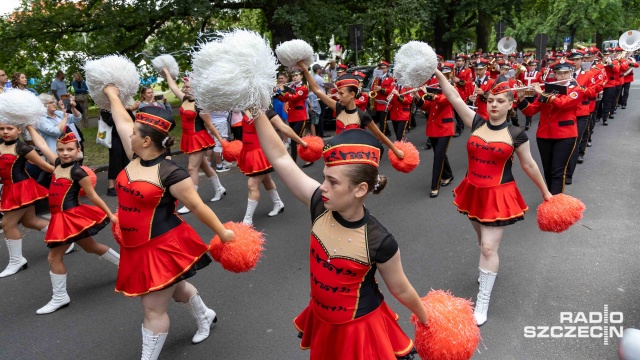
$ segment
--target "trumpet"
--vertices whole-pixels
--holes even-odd
[[[616,60],[620,61],[622,59],[627,57],[627,53],[629,52],[626,51],[622,51],[616,58]]]
[[[543,83],[545,84],[534,83],[530,85],[517,87],[510,90],[514,91],[531,89],[533,88],[535,84],[542,85],[552,85],[556,84],[557,85],[568,86],[568,82],[572,81],[570,80],[572,79],[566,79],[568,80],[563,80],[551,82]],[[565,84],[560,84],[563,83]]]

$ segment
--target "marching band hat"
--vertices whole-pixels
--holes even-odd
[[[481,68],[486,67],[488,66],[488,62],[487,60],[482,58],[478,58],[473,64],[474,68]]]
[[[557,61],[550,65],[551,69],[555,72],[568,71],[573,71],[574,69],[574,65],[575,65],[572,61],[566,60],[563,58],[558,61]]]
[[[447,73],[452,71],[455,66],[455,63],[445,62],[440,69],[441,72],[443,73]]]
[[[363,73],[359,71],[354,71],[352,74],[360,79],[359,80],[359,81],[363,81],[366,77],[366,74]]]
[[[603,55],[609,55],[611,54],[611,50],[608,48],[606,49],[605,49],[602,51]]]
[[[69,132],[60,137],[59,137],[57,141],[63,144],[67,144],[73,142],[77,142],[78,140],[74,132],[70,131]]]
[[[356,75],[352,74],[346,74],[338,78],[335,84],[338,89],[345,87],[353,86],[355,87],[359,87],[359,83],[360,81]]]
[[[323,148],[323,158],[327,166],[333,166],[355,164],[363,164],[370,165],[376,168],[378,167],[383,151],[381,142],[373,135],[367,131],[360,129],[349,129],[342,132],[330,140]]]
[[[577,50],[573,50],[568,56],[568,59],[572,60],[573,59],[582,59],[584,56],[585,55],[581,52]]]
[[[444,59],[442,55],[438,54],[437,55],[437,59],[439,60],[443,60]]]
[[[378,68],[387,68],[389,67],[389,63],[383,60],[384,61],[382,61],[378,64]]]
[[[338,64],[338,68],[337,66],[336,72],[342,72],[347,70],[348,68],[348,66],[344,64],[340,64],[339,66]]]
[[[458,59],[464,60],[468,59],[467,58],[465,54],[461,53],[460,53],[456,55],[455,60],[460,60]]]
[[[540,61],[535,59],[532,60],[528,62],[528,66],[538,66],[536,65],[540,63]]]
[[[136,114],[135,121],[142,124],[149,126],[166,134],[175,127],[175,121],[171,113],[163,108],[158,107],[154,106],[148,106],[138,110]]]
[[[495,95],[507,92],[507,91],[511,91],[511,87],[510,87],[508,78],[503,75],[500,75],[490,90],[491,94]]]
[[[516,58],[517,56],[517,54],[516,53],[512,53],[507,56],[509,57]]]
[[[302,70],[298,68],[294,68],[290,71],[290,75],[302,74]]]
[[[624,51],[624,49],[620,47],[616,47],[615,50],[616,52],[620,52]]]
[[[499,61],[498,64],[501,68],[511,68],[511,66],[508,62],[504,61]]]

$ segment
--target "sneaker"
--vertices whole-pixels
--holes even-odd
[[[185,206],[184,206],[178,210],[177,211],[178,214],[187,214],[191,211]]]
[[[216,172],[225,172],[230,170],[230,168],[224,165],[220,165],[222,166],[216,166]]]

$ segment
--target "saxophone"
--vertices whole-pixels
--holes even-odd
[[[369,93],[369,105],[372,109],[375,105],[375,97],[377,96],[377,92],[374,90],[373,89],[377,86],[379,86],[380,81],[380,77],[376,77],[373,82],[371,86],[371,90]]]

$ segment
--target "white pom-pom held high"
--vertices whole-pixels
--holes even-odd
[[[140,83],[140,77],[134,64],[128,58],[118,55],[111,55],[95,60],[87,61],[84,67],[86,75],[86,81],[90,94],[97,106],[104,109],[110,109],[110,104],[108,98],[102,91],[106,86],[111,84],[118,88],[120,93],[119,97],[124,104],[130,103],[133,95],[137,93]]]
[[[410,41],[399,49],[395,56],[394,75],[399,85],[415,88],[421,86],[432,77],[437,67],[437,58],[436,54],[430,46],[424,42],[414,41]]]
[[[304,61],[306,67],[310,67],[314,60],[313,54],[314,56],[313,48],[308,43],[303,40],[296,39],[296,40],[287,41],[277,46],[275,50],[278,60],[285,66],[290,69],[296,67],[299,61]]]

